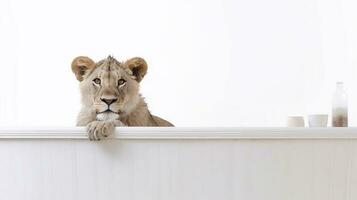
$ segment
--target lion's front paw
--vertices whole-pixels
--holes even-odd
[[[113,121],[93,121],[87,125],[87,133],[90,140],[100,140],[103,138],[107,137],[114,132],[115,126]]]

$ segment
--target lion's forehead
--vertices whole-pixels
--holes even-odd
[[[124,65],[113,57],[112,56],[108,56],[107,58],[100,61],[96,64],[97,68],[99,68],[106,71],[112,71],[119,70],[117,69],[124,67],[121,65]]]
[[[96,64],[96,67],[100,73],[112,74],[113,75],[120,76],[123,74],[127,73],[128,75],[132,75],[132,71],[127,68],[125,68],[124,64],[118,61],[114,58],[110,56],[109,57],[100,61]]]
[[[120,77],[124,75],[126,71],[125,69],[124,69],[118,64],[103,62],[102,63],[98,63],[94,71],[93,75],[99,77],[106,78],[106,77],[110,78],[115,77]]]

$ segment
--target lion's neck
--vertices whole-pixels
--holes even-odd
[[[120,116],[120,121],[122,121],[125,125],[130,126],[151,126],[155,125],[151,115],[148,109],[148,107],[146,103],[142,97],[140,97],[137,102],[136,106],[131,109],[130,112],[124,113],[121,115]]]

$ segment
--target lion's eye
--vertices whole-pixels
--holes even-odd
[[[120,86],[126,83],[127,82],[123,79],[119,79],[118,82],[119,87]]]
[[[99,78],[95,78],[94,80],[93,78],[93,82],[98,85],[102,84],[101,83],[101,80]]]

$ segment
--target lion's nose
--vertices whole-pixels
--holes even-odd
[[[115,102],[116,100],[117,102],[117,98],[113,99],[101,98],[101,101],[105,102],[108,106]]]

